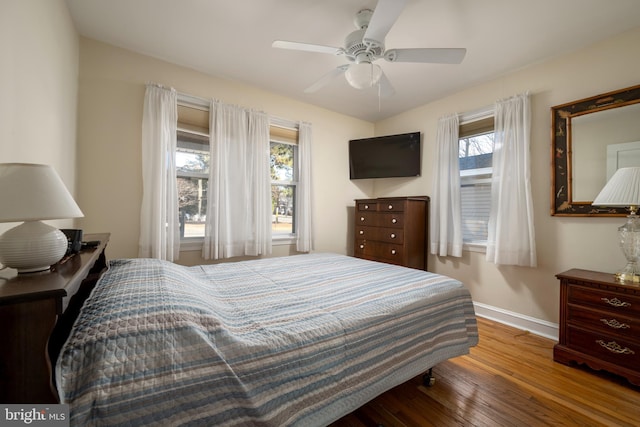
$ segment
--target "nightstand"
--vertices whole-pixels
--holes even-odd
[[[101,242],[94,248],[88,248],[73,256],[65,259],[52,267],[51,271],[18,275],[15,269],[0,270],[0,341],[3,345],[0,354],[0,403],[57,403],[58,397],[52,379],[52,364],[67,337],[71,326],[82,304],[106,266],[105,249],[110,237],[109,233],[84,235],[84,240]]]
[[[583,363],[596,370],[604,370],[624,377],[633,384],[640,385],[640,288],[638,284],[618,282],[612,274],[577,269],[573,269],[557,275],[560,280],[560,319],[559,342],[554,348],[554,360],[564,364],[572,362]]]

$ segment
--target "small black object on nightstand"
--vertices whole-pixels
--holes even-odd
[[[95,241],[90,241],[82,242],[82,249],[94,248],[98,246],[100,243],[100,241],[98,240],[93,240]]]

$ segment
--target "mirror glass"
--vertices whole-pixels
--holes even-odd
[[[599,111],[595,113],[578,116],[573,118],[571,131],[572,141],[572,193],[574,201],[583,202],[592,202],[615,171],[621,167],[640,166],[640,103],[617,108]]]
[[[592,206],[592,202],[614,172],[621,167],[640,166],[640,85],[552,107],[552,199],[551,214],[559,216],[626,216],[629,212],[624,208]]]

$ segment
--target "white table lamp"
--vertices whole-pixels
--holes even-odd
[[[67,250],[67,238],[60,230],[42,222],[42,220],[63,219],[82,217],[83,214],[70,194],[59,176],[50,165],[15,163],[0,164],[0,222],[25,222],[5,232],[0,238],[0,262],[5,266],[18,269],[18,273],[24,273],[48,270],[54,264],[62,259]]]
[[[618,228],[621,248],[627,260],[626,266],[615,275],[618,281],[640,282],[639,262],[640,258],[640,218],[635,214],[640,204],[640,167],[619,168],[604,187],[592,203],[595,206],[627,207],[631,211],[625,224]]]

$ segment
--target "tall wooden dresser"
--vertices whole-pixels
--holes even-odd
[[[616,281],[613,274],[577,269],[573,269],[557,275],[560,282],[560,309],[559,342],[555,345],[553,355],[555,361],[565,364],[572,362],[584,363],[596,370],[605,370],[624,377],[635,385],[640,385],[640,285],[632,283],[623,283]]]
[[[415,197],[396,197],[372,199],[359,199],[355,201],[355,225],[354,256],[361,258],[404,266],[419,269],[427,270],[427,259],[429,204],[429,196],[417,196]]]

